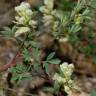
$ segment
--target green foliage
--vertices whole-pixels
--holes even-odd
[[[90,46],[84,46],[86,47],[82,48],[82,52],[86,55],[87,55],[87,56],[91,54],[91,50]]]
[[[61,84],[58,84],[58,82],[54,82],[54,88],[55,92],[58,92],[60,90]]]
[[[41,61],[42,54],[43,56],[42,49],[39,44],[36,40],[37,37],[42,31],[47,32],[48,32],[53,35],[56,39],[68,38],[68,42],[72,43],[74,45],[72,46],[77,46],[82,43],[83,39],[84,39],[86,42],[85,37],[82,36],[82,32],[83,32],[87,31],[84,29],[87,29],[88,36],[86,36],[89,43],[85,46],[78,46],[82,49],[79,49],[87,56],[91,56],[93,59],[94,63],[96,63],[96,46],[93,45],[95,44],[91,42],[96,36],[95,31],[92,27],[91,29],[91,24],[95,11],[94,11],[96,8],[96,0],[90,0],[90,2],[88,4],[86,0],[71,1],[73,0],[61,0],[55,1],[59,4],[56,4],[56,8],[55,9],[53,0],[44,0],[44,5],[40,7],[40,10],[35,9],[36,11],[33,10],[32,12],[31,7],[28,3],[24,2],[19,5],[21,6],[17,6],[15,9],[17,16],[15,16],[14,26],[12,28],[8,27],[4,27],[4,31],[1,32],[3,35],[13,37],[17,37],[17,38],[21,36],[22,38],[21,34],[25,34],[23,35],[26,36],[28,35],[27,39],[24,41],[22,42],[24,43],[22,48],[20,47],[22,49],[21,52],[23,60],[23,64],[18,64],[14,67],[10,69],[10,73],[11,71],[13,75],[12,78],[12,80],[16,80],[16,81],[28,78],[33,76],[30,76],[26,74],[29,72],[37,72],[39,75],[40,70],[42,70],[47,74],[43,74],[49,76],[49,67],[52,63],[53,65],[57,64],[60,64],[61,61],[56,56],[55,52],[50,53],[45,59],[44,62],[42,59]],[[61,86],[61,85],[55,82],[54,86],[55,92],[59,90]],[[64,77],[61,76],[61,72],[57,77],[61,77],[58,79],[59,78],[54,78],[58,81],[61,79],[60,84],[61,82],[63,77],[63,79],[64,81]],[[68,90],[68,86],[63,86],[64,87],[64,91],[67,87]],[[63,85],[68,81],[67,79],[71,79],[69,78],[66,79],[66,81],[65,83],[63,82]],[[51,88],[46,88],[46,90],[51,90]],[[64,72],[63,74],[64,75],[67,72]],[[70,83],[70,81],[68,85],[72,85]],[[65,76],[66,78],[68,75],[67,73],[67,76]],[[95,94],[94,92],[91,94]],[[54,91],[53,88],[52,91]],[[91,95],[94,96],[96,95]],[[40,27],[40,31],[39,29]]]
[[[96,96],[96,88],[94,88],[91,93],[91,96]]]
[[[87,56],[91,56],[93,60],[93,61],[96,65],[96,45],[94,44],[89,44],[85,46],[84,47],[83,45],[81,49],[83,53]]]
[[[66,11],[63,8],[63,11],[60,10],[60,11],[56,16],[60,22],[59,25],[60,30],[58,30],[58,32],[57,37],[61,38],[62,36],[62,38],[67,37],[69,42],[73,44],[73,46],[77,46],[78,48],[78,44],[81,48],[80,50],[87,56],[91,56],[93,58],[93,62],[96,63],[96,59],[95,61],[96,55],[96,47],[91,47],[95,45],[94,44],[92,41],[95,37],[95,30],[91,27],[90,26],[90,22],[92,22],[92,18],[94,17],[95,9],[96,11],[95,6],[96,4],[95,3],[96,1],[94,0],[87,1],[85,0],[78,0],[78,2],[75,2],[73,6],[74,6],[74,8]],[[87,39],[87,40],[89,43],[85,46],[80,46],[80,42],[81,44],[83,40],[82,41],[82,37],[84,40],[85,38],[86,37],[82,36],[82,32],[86,31],[86,30],[83,29],[85,28],[87,29],[87,35],[86,33]],[[71,1],[66,1],[69,2]],[[63,12],[64,11],[66,12]]]
[[[10,68],[10,70],[9,71],[13,73],[12,76],[12,78],[11,79],[15,81],[19,81],[23,79],[30,78],[32,77],[28,77],[30,76],[26,75],[27,69],[27,67],[22,64],[18,64],[14,67]]]
[[[39,59],[40,59],[41,53],[41,51],[39,47],[38,43],[37,43],[33,41],[29,43],[31,44],[31,50],[33,51],[29,52],[29,50],[24,48],[23,51],[23,56],[25,63],[27,60],[27,66],[29,64],[31,66],[29,70],[31,69],[32,70],[39,71],[40,66],[40,62],[41,63]],[[41,61],[43,62],[43,66],[45,69],[45,71],[48,75],[49,73],[49,64],[60,64],[61,61],[57,58],[54,58],[55,54],[55,52],[51,53],[50,53],[47,57],[45,61]]]
[[[32,57],[31,56],[31,52],[30,52],[25,48],[24,47],[22,54],[23,52],[23,57],[25,60],[26,61],[30,61]]]
[[[4,27],[4,29],[5,30],[1,31],[1,34],[5,35],[3,36],[14,37],[14,35],[17,29],[16,26],[11,27],[13,28],[8,27]]]
[[[81,26],[79,25],[74,24],[74,26],[73,24],[69,31],[71,33],[76,33],[80,31],[81,30]]]
[[[37,49],[36,47],[32,49],[33,54],[32,52],[33,57],[37,62],[40,56],[41,51],[40,50],[37,46]]]
[[[25,48],[22,50],[24,61],[25,62],[27,62],[27,65],[30,65],[29,70],[32,69],[30,70],[34,69],[32,70],[38,70],[39,68],[39,64],[40,62],[39,57],[40,59],[41,50],[40,50],[38,42],[32,41],[29,42],[30,49]]]
[[[96,0],[90,0],[89,4],[90,3],[91,3],[90,6],[91,8],[92,6],[94,10],[95,7],[96,10]]]
[[[70,0],[57,0],[56,4],[58,5],[58,9],[63,10],[69,10],[73,8],[74,4],[75,3]]]
[[[55,54],[54,52],[52,53],[50,53],[47,58],[43,63],[43,67],[44,67],[47,74],[49,74],[49,66],[48,68],[49,64],[60,64],[61,61],[57,58],[54,58]]]

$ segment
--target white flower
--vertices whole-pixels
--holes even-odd
[[[63,85],[64,90],[68,95],[72,93],[72,91],[80,90],[79,89],[76,85],[74,81],[75,80],[72,80],[71,76],[73,72],[74,68],[74,65],[73,64],[69,64],[66,62],[62,63],[60,66],[60,70],[63,72],[58,74],[57,72],[54,76],[53,79],[54,80],[56,80],[54,81],[59,83],[57,84],[62,84],[61,87]],[[63,73],[63,74],[62,75],[62,73]]]
[[[51,22],[47,22],[43,21],[44,22],[44,26],[47,26],[45,27],[49,26]]]
[[[55,16],[56,16],[57,11],[55,10],[53,10],[52,12],[51,10],[51,14]]]
[[[68,76],[72,75],[74,67],[74,65],[73,64],[69,64],[66,62],[64,62],[64,63],[60,65],[60,68],[61,70],[64,74],[65,76],[69,75]]]
[[[50,0],[44,0],[44,4],[48,4],[48,1]]]
[[[15,37],[17,37],[24,33],[31,31],[30,30],[30,28],[26,27],[19,27],[17,31],[15,33]]]
[[[35,26],[37,23],[37,22],[33,20],[32,21],[32,17],[33,13],[29,4],[30,3],[24,2],[23,1],[20,5],[20,6],[15,7],[16,12],[17,10],[17,15],[19,15],[15,17],[16,21],[13,23],[17,23],[18,25],[21,24],[25,26],[28,25],[26,26],[30,26],[30,24],[33,28],[37,27]]]
[[[71,91],[71,90],[68,86],[64,86],[64,90],[66,93],[70,93]]]
[[[18,22],[20,24],[24,24],[26,21],[27,20],[23,17],[21,17]]]
[[[15,18],[18,22],[20,18],[19,16],[15,16]]]
[[[48,9],[53,9],[54,0],[44,0],[45,7],[46,5]]]
[[[45,6],[42,6],[38,9],[42,12],[44,12]]]
[[[70,79],[68,82],[69,85],[74,83],[73,80]]]
[[[68,68],[68,64],[69,63],[65,62],[64,63],[60,65],[60,68],[63,73],[64,71],[64,70]]]
[[[34,62],[34,59],[32,57],[30,61],[33,62]]]
[[[64,37],[66,38],[60,38],[59,41],[62,42],[67,42],[68,41],[68,37]]]
[[[33,25],[36,25],[38,23],[34,20],[31,21]]]
[[[20,11],[20,7],[18,5],[16,8],[15,6],[15,11],[18,11],[16,12]]]
[[[74,65],[73,64],[69,64],[69,68],[74,69]]]
[[[26,20],[24,17],[15,16],[16,22],[14,23],[20,24],[24,24]]]
[[[59,22],[58,21],[54,21],[53,29],[55,29],[55,31],[58,26]]]
[[[58,74],[56,73],[53,78],[53,80],[55,80],[60,83],[65,83],[66,81],[66,79],[62,77]]]
[[[22,2],[19,6],[15,7],[15,11],[20,12],[18,11],[23,11],[30,8],[30,4],[26,2]]]
[[[72,72],[68,70],[64,72],[64,74],[66,78],[70,78],[70,77],[72,74]]]
[[[21,6],[23,6],[27,9],[31,7],[29,3],[25,2],[23,2],[22,1]]]
[[[48,20],[49,21],[53,20],[53,16],[49,15],[46,15],[42,18],[45,19],[47,21]]]
[[[29,25],[33,27],[34,28],[36,28],[37,22],[35,20],[31,20],[30,22],[29,20]]]
[[[45,6],[41,6],[39,9],[42,13],[47,13],[45,14],[49,13],[49,11]]]
[[[53,78],[53,80],[57,80],[57,79],[59,75],[59,74],[56,73]]]
[[[26,13],[28,16],[32,16],[33,13],[31,9],[27,9],[26,12]]]

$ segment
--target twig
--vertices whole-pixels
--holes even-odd
[[[1,68],[0,67],[0,72],[6,71],[7,69],[16,65],[16,62],[15,61],[19,54],[24,44],[24,43],[26,40],[29,34],[29,32],[28,32],[25,37],[26,38],[22,41],[21,45],[18,50],[14,57],[11,61],[11,62],[5,65]]]

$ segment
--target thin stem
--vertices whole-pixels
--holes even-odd
[[[19,48],[14,57],[11,61],[11,62],[5,65],[1,68],[0,67],[0,72],[6,71],[7,69],[16,65],[16,62],[15,61],[18,56],[20,52],[23,47],[24,43],[26,40],[29,34],[29,32],[28,32],[25,37],[25,38],[22,42]]]

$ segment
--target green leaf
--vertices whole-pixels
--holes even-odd
[[[55,59],[53,59],[49,61],[48,62],[52,64],[60,64],[61,61],[57,58]]]
[[[18,74],[17,76],[12,77],[11,80],[14,81],[18,80],[19,78]]]
[[[58,82],[55,81],[54,86],[55,93],[56,92],[58,92],[61,86]]]
[[[33,70],[37,71],[37,73],[40,69],[40,65],[39,64],[34,62],[33,66]]]
[[[13,26],[12,29],[12,33],[15,33],[17,29],[16,26]]]
[[[96,96],[96,88],[94,88],[91,93],[91,96]]]
[[[90,0],[91,2],[91,4],[90,5],[94,8],[96,8],[96,0]]]
[[[29,74],[28,76],[27,74],[26,76],[27,68],[25,65],[21,64],[18,64],[14,67],[9,69],[11,70],[8,71],[12,72],[12,80],[20,80],[30,78]]]
[[[37,42],[33,41],[29,41],[30,45],[35,48],[40,48],[40,44]]]
[[[52,87],[45,87],[44,86],[43,91],[46,92],[54,93],[54,88]]]
[[[17,71],[20,71],[22,73],[26,71],[27,69],[27,67],[25,65],[21,64],[17,64],[17,66],[15,67]]]
[[[85,15],[89,15],[90,11],[87,7],[82,14],[84,16]]]
[[[84,3],[85,4],[83,0],[78,0],[76,7],[73,9],[77,12],[78,12],[84,7]]]
[[[71,33],[75,33],[80,31],[81,30],[81,26],[79,25],[74,24],[69,31]]]
[[[45,71],[48,75],[49,73],[49,63],[46,61],[43,62],[43,66],[45,69]]]
[[[91,49],[90,46],[85,46],[87,47],[82,48],[82,52],[86,55],[89,55],[91,53]]]
[[[46,73],[49,74],[49,65],[46,61],[43,66],[44,66]]]
[[[21,81],[19,80],[26,80],[27,78],[27,80],[32,78],[31,77],[25,76],[21,74],[22,75],[18,74],[11,77],[13,78],[10,80],[16,81],[17,80]]]
[[[38,47],[36,48],[32,48],[32,55],[35,60],[38,60],[41,52]]]
[[[32,78],[33,77],[23,76],[22,76],[21,80],[31,80]]]
[[[60,22],[60,26],[61,24],[64,28],[69,22],[69,14],[66,12],[60,10],[58,11],[57,12],[56,16],[59,20]]]
[[[9,71],[13,73],[14,74],[20,74],[26,71],[27,69],[27,67],[22,64],[17,64],[16,66],[9,69]]]
[[[26,61],[30,61],[32,57],[31,58],[31,54],[25,47],[23,51],[23,56],[25,60]]]
[[[0,32],[5,36],[13,37],[17,29],[16,30],[16,26],[11,27],[13,28],[8,27],[4,27],[4,30]]]
[[[47,60],[49,60],[53,58],[55,54],[55,52],[53,52],[49,54],[47,58]]]
[[[18,71],[13,67],[9,69],[9,72],[16,73]]]
[[[4,27],[4,30],[10,32],[11,31],[10,27]]]

